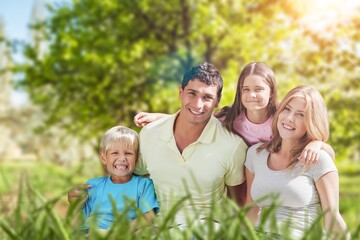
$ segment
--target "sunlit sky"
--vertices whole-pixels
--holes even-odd
[[[351,15],[355,8],[360,6],[360,0],[298,0],[299,7],[302,9],[307,16],[305,20],[306,22],[311,23],[313,29],[317,30],[323,28],[324,25],[329,24],[338,19]],[[29,40],[30,34],[27,28],[28,22],[30,21],[32,8],[35,2],[45,3],[58,2],[63,0],[0,0],[0,17],[5,25],[4,30],[7,37],[13,40],[15,39],[20,40]],[[12,101],[17,105],[27,100],[26,97],[26,93],[16,91],[12,95]]]
[[[29,21],[31,14],[31,10],[34,0],[0,0],[0,15],[5,25],[5,34],[12,39],[16,38],[17,39],[27,39],[28,32],[26,29],[27,22]]]
[[[4,25],[4,32],[6,36],[12,40],[29,40],[30,36],[30,31],[26,28],[31,18],[32,7],[35,2],[45,3],[48,2],[53,2],[56,0],[0,0],[0,18]],[[11,100],[14,105],[21,105],[27,101],[27,96],[25,92],[19,91],[13,91],[11,95]],[[21,60],[21,56],[15,56],[15,59]]]
[[[310,25],[312,29],[321,31],[326,25],[330,25],[340,20],[345,20],[354,15],[355,14],[359,15],[360,0],[297,0],[297,4],[302,11],[305,16],[304,22],[306,22]]]

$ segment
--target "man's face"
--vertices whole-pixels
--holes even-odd
[[[179,97],[182,103],[181,112],[186,120],[191,124],[197,125],[202,124],[206,124],[210,118],[213,112],[214,108],[218,106],[219,100],[217,96],[218,86],[216,85],[212,86],[202,82],[197,79],[189,81],[187,86],[182,90],[181,85],[179,89],[180,93]]]

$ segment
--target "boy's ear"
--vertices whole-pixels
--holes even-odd
[[[106,164],[106,155],[104,153],[100,152],[99,154],[100,156],[101,162],[104,164]]]

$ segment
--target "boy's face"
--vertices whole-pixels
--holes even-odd
[[[136,151],[132,148],[127,147],[125,144],[115,144],[109,148],[106,152],[106,154],[100,152],[101,162],[105,165],[108,172],[111,176],[111,180],[115,183],[124,183],[130,181],[132,177],[133,172],[135,168],[137,156]]]

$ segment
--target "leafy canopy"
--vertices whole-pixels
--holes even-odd
[[[183,73],[193,65],[205,61],[211,62],[221,71],[225,81],[222,104],[232,104],[238,74],[245,64],[252,61],[262,61],[272,67],[277,75],[278,88],[281,96],[291,88],[299,84],[308,84],[316,86],[323,94],[329,106],[331,127],[333,132],[332,140],[335,150],[345,156],[359,148],[360,136],[359,111],[355,111],[360,96],[358,70],[360,58],[358,49],[360,36],[357,30],[360,22],[356,16],[329,26],[321,31],[311,29],[311,23],[304,24],[301,20],[305,17],[301,7],[302,1],[274,0],[246,1],[218,0],[174,1],[141,0],[135,1],[112,1],[75,0],[50,6],[51,16],[44,22],[33,27],[43,33],[37,42],[45,41],[48,47],[47,51],[40,51],[38,44],[27,45],[25,52],[28,62],[18,68],[24,73],[21,85],[27,89],[34,103],[41,105],[48,116],[48,123],[63,126],[78,136],[85,138],[96,136],[113,125],[121,124],[133,127],[132,119],[137,111],[159,111],[172,113],[178,109],[177,88]],[[348,49],[338,49],[345,44]],[[352,92],[351,96],[343,93]]]

